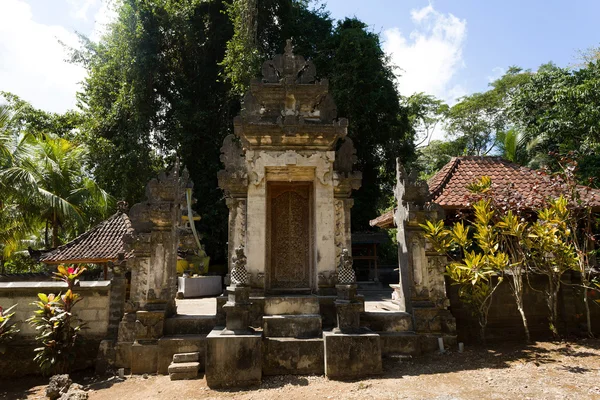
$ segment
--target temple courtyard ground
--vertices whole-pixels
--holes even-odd
[[[514,344],[492,345],[486,347],[467,347],[464,353],[449,351],[443,354],[435,353],[412,359],[392,358],[384,359],[384,374],[370,379],[348,382],[331,381],[321,376],[287,376],[265,377],[262,384],[251,389],[237,390],[212,390],[207,387],[205,379],[186,381],[170,381],[168,376],[127,376],[122,381],[115,377],[105,378],[94,377],[92,373],[73,374],[74,381],[86,386],[91,400],[144,399],[286,399],[436,399],[600,399],[600,339],[558,343],[540,342],[530,345]],[[0,398],[15,399],[43,399],[46,380],[42,378],[22,378],[22,379],[0,382]]]

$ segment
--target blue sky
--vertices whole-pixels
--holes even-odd
[[[356,16],[381,35],[385,51],[391,55],[393,64],[400,67],[399,89],[402,94],[409,95],[416,91],[425,91],[452,103],[459,97],[473,92],[485,90],[490,80],[501,75],[508,66],[515,65],[535,70],[542,63],[553,61],[562,67],[576,62],[577,51],[600,45],[599,17],[600,0],[574,0],[568,1],[546,0],[440,0],[436,1],[408,0],[327,0],[326,7],[337,20],[346,16]],[[110,8],[104,0],[0,0],[0,90],[12,91],[38,107],[51,111],[62,112],[75,106],[75,93],[86,73],[82,68],[64,63],[66,55],[56,38],[72,45],[77,43],[75,31],[97,38],[105,25],[111,18]]]

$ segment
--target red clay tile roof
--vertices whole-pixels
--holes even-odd
[[[117,260],[119,253],[124,252],[123,241],[123,237],[125,234],[133,231],[130,221],[126,213],[118,212],[70,242],[44,254],[40,257],[40,261],[47,264],[74,263],[100,263]],[[125,254],[126,259],[130,254]]]
[[[548,178],[529,168],[518,165],[497,157],[464,156],[452,158],[436,175],[429,179],[428,184],[432,202],[437,203],[445,209],[462,209],[467,207],[469,193],[467,186],[483,176],[490,176],[493,185],[500,189],[505,188],[518,192],[528,206],[533,207],[541,205],[547,198],[554,197],[555,193]],[[587,188],[581,185],[581,195],[593,209],[600,209],[600,190]],[[390,228],[394,226],[393,211],[389,211],[370,221],[370,225],[385,228]]]

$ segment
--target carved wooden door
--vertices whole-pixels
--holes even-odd
[[[269,280],[271,289],[310,289],[310,185],[301,183],[293,184],[279,184],[273,183],[270,189],[270,269]]]

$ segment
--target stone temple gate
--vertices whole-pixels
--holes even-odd
[[[224,190],[229,212],[229,273],[225,294],[216,298],[216,314],[179,314],[175,303],[177,251],[192,245],[190,227],[181,219],[191,185],[185,170],[179,175],[179,166],[148,184],[146,200],[131,208],[132,233],[125,238],[129,257],[114,270],[131,273],[131,298],[114,313],[116,319],[123,315],[114,335],[101,344],[98,366],[128,368],[134,373],[168,373],[172,379],[193,379],[203,370],[209,386],[244,386],[259,383],[264,375],[297,374],[325,374],[330,378],[355,378],[382,372],[382,356],[397,354],[414,355],[437,348],[439,340],[450,344],[455,338],[442,291],[420,290],[420,308],[411,308],[410,279],[404,276],[411,260],[426,277],[435,275],[434,255],[424,252],[415,229],[415,218],[407,218],[423,208],[411,200],[416,188],[398,181],[399,221],[407,221],[398,231],[402,276],[388,308],[365,309],[365,298],[359,294],[352,265],[350,224],[351,192],[361,186],[361,173],[353,170],[356,157],[352,140],[346,136],[348,121],[338,117],[326,80],[316,81],[314,64],[294,54],[289,40],[284,52],[263,64],[261,80],[254,80],[244,98],[242,111],[234,121],[235,134],[226,137],[221,150],[224,169],[218,173],[219,186]],[[441,288],[444,280],[430,278],[428,287]],[[112,282],[120,282],[121,297],[125,296],[124,278],[116,276]],[[423,257],[408,257],[409,244],[413,255],[424,253]]]
[[[251,287],[254,291],[272,293],[298,292],[326,294],[333,291],[336,280],[336,270],[342,249],[351,247],[350,228],[351,191],[360,187],[362,173],[353,171],[353,165],[356,159],[352,140],[346,137],[348,122],[345,118],[337,118],[337,111],[326,80],[316,81],[313,63],[293,53],[289,40],[284,54],[264,63],[262,70],[263,80],[254,80],[244,99],[242,112],[234,121],[235,135],[230,135],[224,139],[221,158],[226,168],[219,173],[219,186],[225,191],[230,212],[229,223],[229,257],[239,245],[245,246]]]

